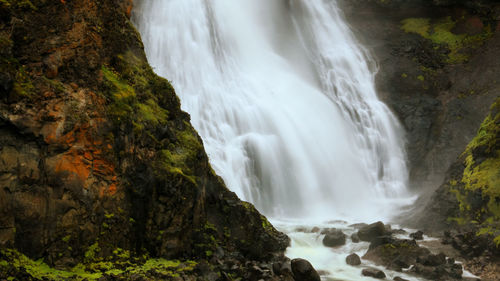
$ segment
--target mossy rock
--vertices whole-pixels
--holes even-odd
[[[429,40],[439,48],[438,46],[445,46],[449,53],[445,55],[444,62],[451,64],[463,63],[468,61],[470,52],[471,49],[475,49],[482,45],[486,40],[490,38],[493,34],[490,26],[484,27],[482,33],[476,35],[460,34],[455,34],[452,30],[455,26],[458,23],[450,17],[446,17],[435,20],[432,20],[428,18],[407,18],[401,22],[401,27],[405,32],[417,34],[424,38]]]
[[[153,280],[162,280],[180,276],[182,274],[191,274],[197,263],[193,261],[186,261],[182,262],[178,260],[154,259],[146,257],[132,258],[129,252],[121,249],[116,249],[111,256],[81,263],[69,269],[57,269],[49,266],[41,260],[35,261],[14,250],[7,249],[1,251],[0,260],[0,278],[8,280],[49,280],[53,281],[74,280],[97,280],[104,276],[111,275],[115,277],[115,280],[129,280],[131,276],[139,276]]]
[[[450,189],[455,194],[460,206],[461,216],[453,219],[460,224],[471,224],[479,229],[478,235],[489,235],[493,237],[496,244],[500,247],[500,138],[500,98],[492,105],[490,113],[483,122],[480,127],[477,134],[469,144],[460,159],[463,159],[464,169],[460,179],[450,181]]]
[[[407,240],[391,239],[391,242],[382,244],[370,249],[362,258],[365,259],[370,260],[377,264],[382,265],[397,270],[407,267],[412,264],[415,264],[418,258],[430,254],[429,250],[425,248],[419,247],[417,243],[413,240]]]

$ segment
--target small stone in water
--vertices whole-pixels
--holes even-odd
[[[375,268],[367,268],[362,270],[362,275],[372,277],[378,279],[382,279],[386,277],[385,273],[382,271]]]
[[[422,231],[418,231],[414,233],[412,233],[408,236],[410,236],[410,238],[417,240],[423,240],[423,233]]]
[[[346,258],[346,262],[347,264],[355,266],[356,265],[360,265],[361,263],[360,257],[356,254],[355,253],[348,255]]]

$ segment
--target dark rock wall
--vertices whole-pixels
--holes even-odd
[[[436,235],[442,235],[444,231],[461,231],[461,234],[447,234],[451,244],[467,257],[498,253],[500,242],[500,173],[499,153],[500,125],[498,112],[500,92],[500,1],[367,1],[343,1],[346,17],[361,42],[371,49],[379,64],[377,84],[381,97],[390,105],[405,127],[407,134],[407,144],[412,186],[420,195],[412,211],[404,215],[404,224],[421,228]]]
[[[380,96],[394,111],[406,129],[407,146],[412,186],[417,191],[427,190],[434,191],[442,182],[446,171],[474,136],[495,98],[500,95],[500,81],[498,77],[500,70],[500,3],[496,1],[435,1],[359,0],[357,1],[341,1],[346,18],[360,41],[372,51],[379,65],[379,70],[376,81]]]
[[[495,252],[496,244],[500,246],[500,96],[491,107],[488,115],[482,123],[476,135],[468,145],[464,151],[448,170],[444,183],[433,193],[430,201],[425,206],[426,211],[416,216],[415,225],[433,231],[463,230],[471,233],[475,239],[470,239],[467,244],[475,244],[482,239],[487,241],[481,245],[466,245],[471,247],[466,254],[474,254],[478,255],[489,248],[490,252]],[[497,248],[496,252],[500,254],[500,248]],[[475,253],[470,253],[474,249]]]
[[[123,0],[96,1],[8,0],[0,3],[0,248],[17,248],[33,258],[46,257],[51,264],[67,266],[77,263],[91,245],[98,244],[103,256],[118,248],[170,258],[206,257],[217,251],[228,256],[256,259],[269,259],[282,253],[288,244],[288,238],[274,229],[252,205],[240,201],[211,169],[200,138],[189,123],[189,115],[180,110],[179,101],[168,81],[155,75],[147,63],[139,35],[129,20],[133,1]]]

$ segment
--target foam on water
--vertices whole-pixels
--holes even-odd
[[[301,225],[301,221],[291,220],[272,220],[271,222],[281,230],[285,232],[292,239],[291,246],[287,250],[286,255],[290,258],[304,258],[311,262],[317,270],[326,271],[322,278],[324,280],[341,280],[345,281],[368,280],[374,280],[370,277],[365,277],[360,275],[361,270],[368,267],[377,268],[385,272],[388,280],[392,280],[394,277],[398,276],[411,281],[421,281],[426,279],[420,278],[401,272],[397,272],[389,270],[383,267],[377,266],[369,261],[363,259],[361,266],[350,266],[346,265],[346,256],[354,252],[361,257],[365,254],[369,246],[368,242],[351,243],[350,238],[347,238],[347,243],[343,246],[335,248],[326,248],[322,243],[324,236],[318,232],[312,232],[313,227],[317,227],[321,229],[334,228],[341,230],[349,237],[358,230],[350,226],[349,222],[338,221]],[[402,236],[399,238],[409,239],[408,234]]]

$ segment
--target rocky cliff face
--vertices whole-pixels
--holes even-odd
[[[500,162],[500,98],[497,98],[490,111],[478,130],[477,134],[467,146],[465,150],[449,169],[444,183],[433,196],[431,202],[427,204],[428,210],[418,224],[428,229],[448,230],[455,224],[474,230],[480,235],[492,236],[489,238],[500,245],[500,176],[499,172]]]
[[[412,186],[418,191],[433,191],[442,183],[445,173],[476,133],[477,129],[487,114],[489,108],[500,91],[500,82],[498,78],[500,71],[500,28],[500,3],[496,1],[437,1],[360,0],[356,1],[342,1],[346,18],[353,28],[360,41],[372,51],[379,65],[379,71],[376,79],[379,94],[399,117],[407,132],[407,144]]]
[[[500,98],[497,98],[475,136],[452,166],[448,169],[444,183],[432,194],[430,200],[423,205],[425,211],[415,214],[413,224],[428,231],[438,231],[444,234],[443,243],[450,244],[467,260],[466,265],[473,273],[479,276],[484,280],[497,280],[500,273],[499,261],[500,257],[500,162]]]
[[[0,247],[16,249],[35,259],[42,257],[49,263],[64,267],[76,265],[91,251],[92,256],[110,256],[118,248],[134,253],[169,258],[210,258],[213,254],[249,259],[268,260],[283,253],[289,238],[276,230],[249,204],[240,201],[211,169],[200,138],[189,123],[189,115],[180,110],[179,101],[168,81],[155,75],[147,63],[139,35],[129,20],[132,1],[60,0],[1,0],[0,8]]]
[[[405,216],[404,223],[443,236],[443,230],[462,230],[460,234],[447,233],[447,241],[461,251],[466,257],[498,254],[499,235],[500,181],[498,157],[499,131],[498,110],[500,59],[500,3],[496,1],[389,1],[361,0],[357,1],[344,1],[346,17],[362,41],[373,51],[379,64],[377,84],[381,95],[399,117],[407,132],[408,149],[412,186],[421,196],[411,213]],[[484,259],[479,264],[488,264]],[[481,274],[481,268],[475,272]]]
[[[500,89],[499,75],[500,69],[500,3],[496,1],[440,1],[359,0],[355,1],[342,1],[346,17],[363,43],[371,49],[379,65],[377,84],[380,95],[399,117],[407,132],[407,145],[412,186],[420,196],[412,210],[402,218],[402,223],[418,228],[435,235],[444,235],[442,242],[453,246],[465,260],[466,268],[484,280],[497,280],[499,273],[500,240],[499,215],[500,202],[499,161],[500,125],[498,112]]]

